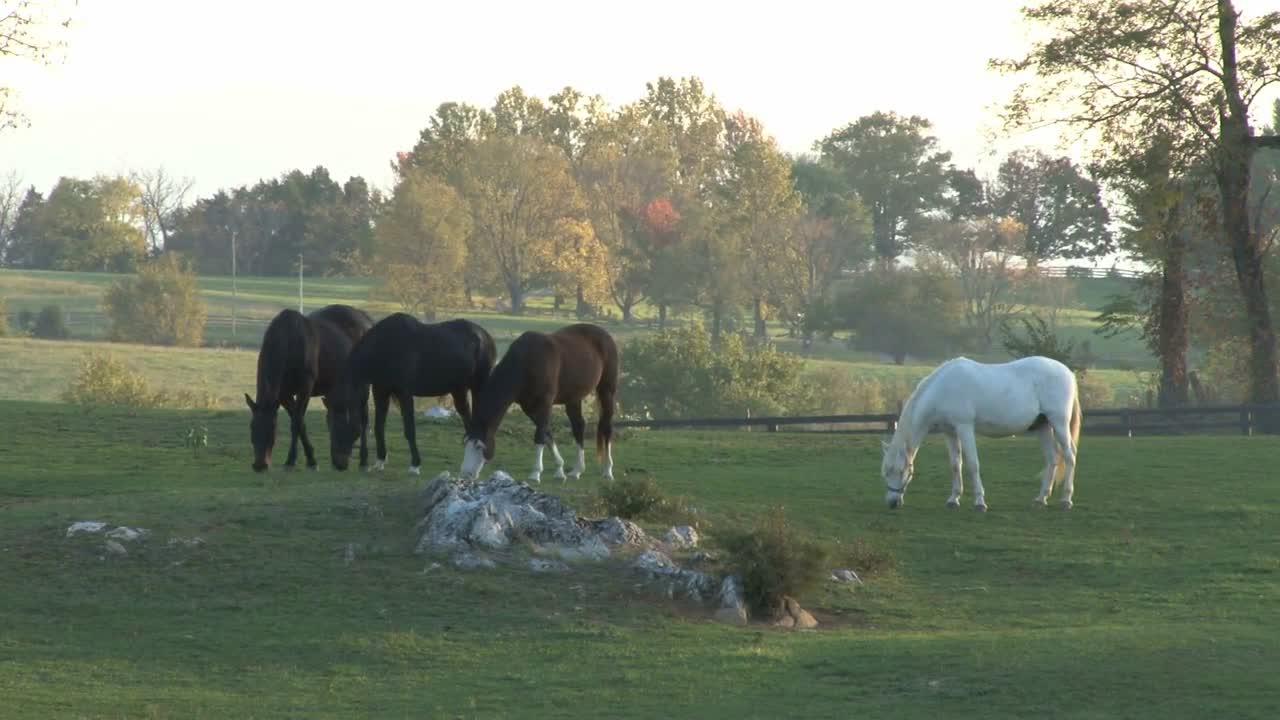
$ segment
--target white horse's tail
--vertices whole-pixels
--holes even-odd
[[[1072,401],[1072,408],[1069,422],[1070,448],[1074,455],[1078,455],[1078,442],[1082,420],[1082,409],[1077,392]],[[1065,462],[1063,453],[1059,452],[1057,456],[1057,463],[1055,471],[1055,483],[1062,478],[1065,473]]]

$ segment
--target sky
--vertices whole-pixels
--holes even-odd
[[[1018,0],[922,0],[817,2],[798,0],[755,5],[715,0],[651,0],[638,4],[560,0],[537,2],[356,2],[256,0],[78,0],[61,61],[47,68],[9,61],[0,65],[0,78],[18,90],[31,127],[0,133],[0,176],[13,172],[45,192],[62,176],[88,177],[163,166],[173,174],[192,177],[198,195],[324,164],[338,181],[360,174],[381,188],[391,184],[390,163],[396,152],[410,149],[438,103],[460,100],[488,107],[499,92],[514,85],[544,97],[569,84],[618,106],[644,95],[645,83],[662,76],[698,76],[727,108],[757,116],[786,152],[808,151],[816,140],[863,115],[882,109],[925,116],[957,164],[990,173],[1004,152],[1031,144],[1053,148],[1052,136],[1002,135],[995,111],[1014,83],[986,69],[989,58],[1017,56],[1027,45]],[[1272,9],[1274,0],[1237,0],[1245,13]]]

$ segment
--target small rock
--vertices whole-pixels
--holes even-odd
[[[205,544],[204,538],[198,537],[187,538],[175,537],[170,538],[167,544],[172,547],[176,546],[191,547],[197,547]]]
[[[748,616],[744,607],[722,607],[715,612],[714,617],[717,621],[728,624],[740,626],[745,626],[748,622]]]
[[[724,578],[717,593],[717,598],[722,608],[741,608],[745,609],[744,595],[742,591],[741,584],[736,576],[731,575]]]
[[[649,544],[649,539],[643,529],[633,522],[613,516],[594,522],[593,527],[595,532],[606,544],[614,546],[621,545],[644,546]]]
[[[145,529],[120,526],[111,530],[106,533],[106,537],[113,539],[127,541],[133,541],[145,538],[150,534],[149,530]]]
[[[687,525],[670,528],[665,537],[666,542],[674,548],[680,549],[684,549],[696,547],[699,541],[699,536],[695,528]]]
[[[127,556],[128,552],[126,548],[116,540],[107,540],[105,543],[106,550],[111,554],[121,556]]]
[[[66,537],[71,537],[83,533],[97,533],[102,531],[106,527],[106,523],[94,521],[78,521],[69,526],[66,532]]]
[[[453,415],[453,411],[442,406],[434,406],[423,411],[424,418],[435,419],[447,419]]]
[[[347,543],[344,550],[344,560],[347,565],[353,564],[356,559],[357,549],[358,546],[354,543]]]
[[[633,563],[636,568],[655,575],[672,575],[680,570],[671,559],[663,553],[655,550],[649,550],[640,555]]]
[[[432,562],[423,569],[422,574],[428,574],[437,570],[442,567],[441,563],[437,562]]]
[[[529,562],[530,569],[536,572],[566,572],[570,571],[570,567],[566,564],[562,562],[537,558],[532,558]]]
[[[836,582],[858,584],[863,584],[861,580],[853,570],[847,569],[839,569],[832,572],[830,579]]]
[[[811,629],[818,626],[818,622],[809,612],[805,610],[792,597],[786,596],[783,603],[783,615],[775,624],[783,627],[799,629]]]
[[[774,625],[786,628],[793,628],[796,623],[795,619],[793,616],[784,613],[779,619],[774,622]]]

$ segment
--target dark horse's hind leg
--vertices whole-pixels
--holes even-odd
[[[310,399],[309,394],[303,393],[294,398],[283,398],[281,404],[289,415],[291,436],[290,445],[284,468],[290,471],[296,467],[298,445],[300,438],[304,451],[308,469],[316,469],[316,463],[313,447],[306,434],[305,425],[305,415]]]
[[[606,479],[613,480],[613,469],[612,446],[613,427],[612,423],[615,410],[615,401],[616,387],[597,387],[597,396],[599,400],[600,412],[597,429],[597,444],[598,450],[603,456],[602,476]]]
[[[387,390],[374,386],[373,393],[375,416],[374,432],[375,436],[376,461],[373,469],[377,471],[384,471],[387,454],[385,435],[385,428],[390,400],[390,395]]]
[[[413,475],[418,475],[420,471],[421,460],[416,441],[416,429],[414,413],[414,396],[410,393],[397,393],[397,399],[401,410],[404,433],[409,446],[411,457],[411,464],[408,472]]]
[[[565,408],[570,422],[572,434],[575,441],[577,454],[575,464],[568,476],[573,479],[578,480],[585,469],[585,420],[582,407],[582,400],[566,403]]]
[[[362,471],[368,469],[369,453],[367,442],[369,414],[368,413],[368,404],[366,400],[360,407],[360,467]]]

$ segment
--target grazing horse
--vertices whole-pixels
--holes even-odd
[[[298,440],[302,442],[308,468],[317,469],[313,447],[306,433],[304,420],[310,397],[324,397],[331,392],[350,350],[374,322],[364,311],[345,305],[329,305],[305,315],[290,309],[283,310],[272,320],[265,331],[258,359],[256,401],[245,394],[245,400],[252,413],[250,428],[254,452],[253,469],[260,472],[268,469],[275,440],[278,407],[283,406],[291,419],[291,443],[285,466],[289,470],[296,465]]]
[[[574,324],[551,333],[526,331],[512,343],[476,400],[473,421],[467,436],[460,474],[465,478],[475,478],[486,460],[491,460],[495,454],[497,428],[513,402],[534,422],[535,463],[529,479],[540,483],[544,447],[549,444],[556,462],[556,478],[565,480],[564,461],[555,444],[550,431],[550,418],[553,405],[565,405],[577,446],[577,461],[569,475],[577,480],[585,468],[583,399],[594,390],[601,408],[596,436],[597,458],[603,460],[603,477],[612,479],[612,425],[620,368],[619,352],[613,338],[603,329],[593,324]]]
[[[331,459],[335,469],[346,470],[355,438],[367,424],[367,415],[360,416],[372,387],[375,412],[376,470],[384,470],[386,461],[385,426],[390,400],[395,399],[400,408],[411,457],[410,474],[419,474],[421,459],[416,442],[414,397],[435,397],[450,394],[465,427],[469,428],[471,420],[467,395],[469,389],[474,398],[488,379],[496,358],[496,349],[492,336],[478,325],[462,318],[436,324],[424,324],[408,314],[395,313],[378,322],[352,350],[336,390],[328,398],[331,415]]]
[[[887,488],[886,502],[893,509],[903,503],[906,486],[911,482],[914,458],[927,432],[940,431],[947,440],[952,476],[952,491],[946,506],[958,508],[962,489],[962,472],[967,466],[973,487],[975,511],[987,510],[980,473],[975,434],[999,438],[1034,430],[1039,434],[1045,462],[1037,504],[1046,505],[1060,469],[1064,477],[1060,501],[1063,509],[1071,509],[1080,429],[1082,415],[1076,379],[1071,370],[1058,361],[1036,355],[1000,364],[983,364],[962,357],[945,362],[921,381],[904,404],[892,439],[883,446],[882,476]]]

